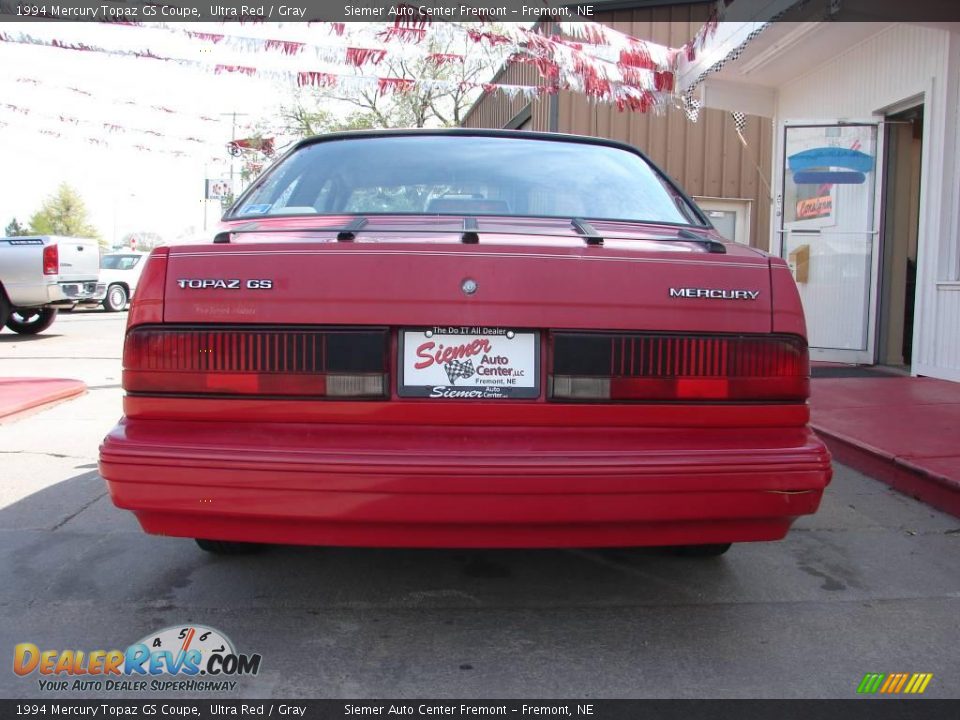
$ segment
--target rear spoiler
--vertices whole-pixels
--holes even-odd
[[[588,246],[602,246],[605,239],[616,240],[647,240],[665,242],[689,242],[703,245],[708,253],[723,254],[727,252],[724,244],[704,235],[685,228],[679,228],[675,238],[662,236],[640,237],[599,233],[587,220],[580,218],[572,218],[569,225],[585,242]],[[227,244],[232,242],[233,236],[247,234],[313,233],[317,232],[336,233],[337,242],[351,242],[355,240],[357,233],[370,222],[364,217],[358,217],[342,227],[260,228],[256,223],[217,233],[212,241],[217,244]],[[468,244],[479,244],[483,231],[479,227],[478,219],[474,217],[463,218],[461,242]],[[453,231],[448,228],[425,228],[408,226],[395,228],[387,227],[377,227],[375,233],[417,233],[448,234]],[[555,236],[555,233],[543,232],[533,232],[526,230],[512,230],[506,231],[501,229],[493,232],[524,236],[541,237]]]

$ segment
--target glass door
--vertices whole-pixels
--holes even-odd
[[[789,263],[800,292],[807,320],[811,357],[815,360],[871,364],[874,360],[874,337],[879,234],[877,165],[879,132],[877,123],[789,125],[785,127],[783,170],[783,200],[781,216],[782,255]]]

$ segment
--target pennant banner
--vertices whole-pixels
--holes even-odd
[[[316,85],[352,91],[359,87],[375,89],[383,93],[410,92],[422,87],[457,89],[481,89],[487,92],[500,91],[511,97],[519,93],[531,98],[542,92],[555,92],[560,89],[586,93],[597,99],[614,103],[618,108],[644,111],[662,106],[662,99],[656,95],[672,91],[672,74],[655,72],[648,69],[630,68],[627,75],[592,65],[574,63],[574,69],[549,65],[541,65],[541,74],[550,80],[546,85],[513,85],[497,83],[476,83],[451,80],[402,78],[309,71],[265,69],[244,65],[218,64],[161,55],[150,50],[113,49],[91,44],[40,38],[29,33],[0,31],[0,42],[34,45],[76,51],[154,60],[221,74],[236,74],[278,82],[291,82],[301,85]]]
[[[213,165],[225,165],[228,160],[217,156],[198,155],[195,151],[191,151],[158,146],[155,142],[147,145],[122,135],[113,136],[109,139],[99,136],[90,135],[79,128],[69,119],[59,120],[65,126],[59,129],[38,125],[35,121],[17,120],[13,118],[0,118],[0,127],[10,127],[22,131],[33,132],[43,137],[58,140],[82,141],[94,146],[106,149],[113,148],[123,148],[140,152],[161,155]]]
[[[23,115],[55,120],[69,124],[100,128],[111,133],[130,133],[148,135],[153,137],[170,139],[178,142],[212,146],[221,144],[219,142],[192,136],[180,136],[163,133],[153,129],[130,127],[120,123],[110,122],[101,122],[84,119],[68,114],[53,114],[38,112],[32,109],[5,102],[0,102],[0,111],[14,112]]]
[[[220,125],[231,122],[227,117],[217,117],[187,112],[163,105],[154,104],[125,97],[117,97],[98,92],[94,92],[71,85],[50,82],[31,77],[18,77],[13,79],[13,82],[38,88],[48,89],[53,88],[66,91],[79,96],[87,97],[99,104],[105,103],[133,107],[139,110],[146,110],[180,117],[209,124],[216,124]],[[237,130],[254,130],[253,124],[238,123]]]

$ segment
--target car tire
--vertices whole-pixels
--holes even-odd
[[[712,544],[698,545],[678,546],[673,548],[674,554],[682,557],[701,558],[718,557],[726,553],[731,547],[732,543],[726,543],[722,544]]]
[[[107,289],[105,298],[102,302],[102,306],[109,312],[117,312],[122,310],[126,307],[128,300],[128,294],[126,289],[123,285],[117,284],[112,284]]]
[[[9,303],[6,298],[5,294],[0,287],[0,329],[6,324],[10,310]]]
[[[263,549],[262,545],[255,543],[250,543],[230,541],[222,541],[196,538],[195,542],[201,549],[212,554],[227,555],[238,555],[251,554],[259,551]]]
[[[22,311],[15,310],[9,314],[5,324],[9,329],[19,334],[32,335],[39,333],[48,328],[56,318],[58,309],[46,307]]]

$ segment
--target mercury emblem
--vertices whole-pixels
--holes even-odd
[[[476,281],[470,278],[466,278],[462,283],[461,289],[465,294],[470,295],[474,294],[478,290],[478,285]]]

